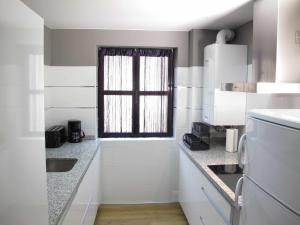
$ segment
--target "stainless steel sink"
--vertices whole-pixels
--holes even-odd
[[[77,162],[78,160],[75,158],[47,158],[46,161],[46,171],[49,172],[66,172],[71,170]]]

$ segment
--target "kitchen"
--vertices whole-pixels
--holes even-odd
[[[65,0],[59,2],[44,0],[0,0],[1,54],[0,58],[1,112],[0,164],[1,168],[0,225],[71,224],[183,224],[198,225],[239,224],[292,225],[300,223],[298,159],[300,92],[299,55],[299,4],[297,0],[257,0],[164,2],[129,1],[125,4],[119,1],[78,1],[71,3]],[[116,209],[131,215],[117,215]],[[140,220],[140,211],[145,215],[146,221]]]

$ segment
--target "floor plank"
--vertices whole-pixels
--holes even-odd
[[[159,204],[125,205],[102,205],[99,207],[95,223],[94,225],[189,225],[185,217],[179,204],[177,203],[169,203],[167,204]]]

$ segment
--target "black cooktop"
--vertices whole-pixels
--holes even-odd
[[[224,183],[234,192],[236,185],[236,184],[239,179],[239,178],[243,176],[243,172],[241,168],[240,168],[238,164],[229,164],[225,165],[208,165],[208,166]]]

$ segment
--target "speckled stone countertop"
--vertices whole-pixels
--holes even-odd
[[[225,145],[215,143],[215,144],[211,145],[210,150],[206,151],[192,151],[187,148],[182,142],[179,145],[181,149],[201,171],[210,181],[231,205],[234,206],[234,201],[235,195],[233,191],[210,169],[207,165],[230,164],[238,164],[238,158],[237,153],[230,153],[225,151]]]
[[[74,144],[70,143],[66,143],[60,147],[51,149],[46,149],[46,158],[74,158],[78,159],[77,163],[74,166],[70,171],[66,172],[47,172],[48,201],[49,225],[57,225],[65,211],[68,207],[68,205],[73,198],[80,183],[88,168],[98,149],[100,144],[99,140],[84,140],[83,142]]]

